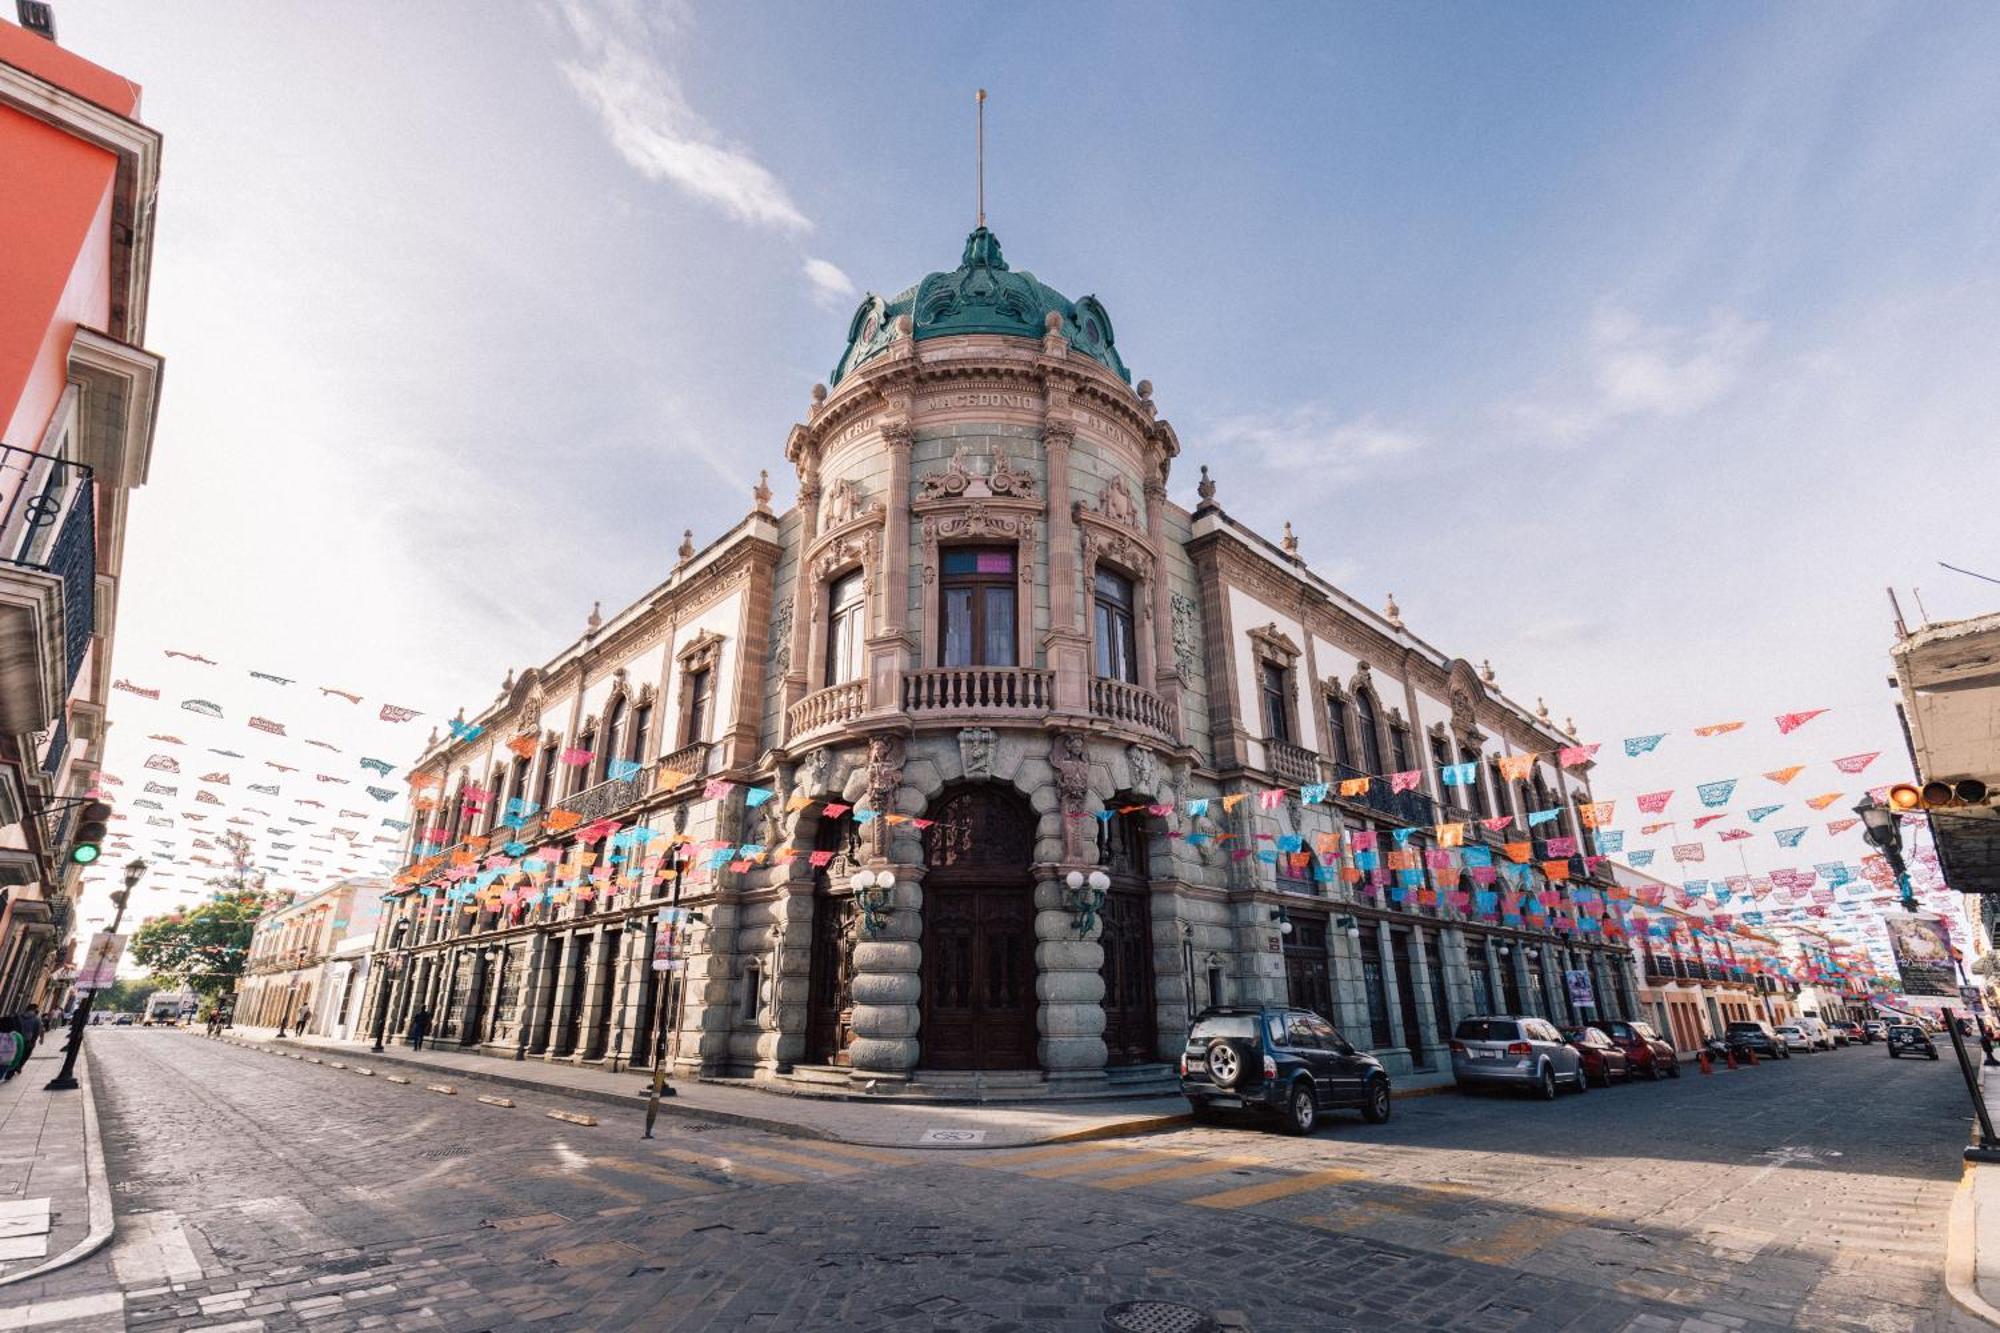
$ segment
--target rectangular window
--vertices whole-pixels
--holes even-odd
[[[536,788],[535,802],[544,812],[548,809],[554,797],[556,772],[559,764],[560,747],[551,743],[542,750]]]
[[[1095,577],[1096,674],[1101,678],[1137,683],[1136,637],[1133,604],[1133,584],[1115,573],[1099,569]]]
[[[684,746],[706,740],[712,701],[712,672],[704,669],[693,673],[688,680],[688,703],[683,742]]]
[[[1282,665],[1266,661],[1260,667],[1262,702],[1266,735],[1268,739],[1288,743],[1292,740],[1287,703],[1287,671]]]
[[[1014,550],[1003,548],[954,548],[941,552],[940,615],[940,659],[943,666],[1012,666],[1017,664],[1016,608],[1018,595]]]
[[[1327,700],[1328,723],[1331,755],[1337,764],[1351,770],[1354,761],[1347,722],[1345,702],[1337,696],[1329,696]]]
[[[863,673],[863,642],[865,631],[865,581],[863,571],[857,569],[837,579],[829,588],[828,635],[825,684],[829,686],[860,679]]]
[[[640,762],[644,754],[650,727],[653,708],[650,703],[637,709],[634,715],[629,738],[626,758],[634,762]]]

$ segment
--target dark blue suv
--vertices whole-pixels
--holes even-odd
[[[1210,1120],[1218,1110],[1249,1110],[1279,1117],[1285,1128],[1296,1135],[1310,1133],[1323,1110],[1357,1108],[1370,1124],[1388,1121],[1392,1106],[1390,1079],[1378,1059],[1351,1046],[1323,1017],[1308,1011],[1270,1006],[1222,1006],[1207,1009],[1194,1020],[1180,1063],[1181,1085],[1197,1120]]]

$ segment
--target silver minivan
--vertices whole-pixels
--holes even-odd
[[[1581,1055],[1549,1021],[1531,1015],[1475,1016],[1459,1022],[1450,1043],[1453,1071],[1457,1085],[1464,1092],[1480,1086],[1505,1086],[1529,1089],[1545,1100],[1554,1100],[1559,1085],[1568,1085],[1580,1092],[1589,1090]]]

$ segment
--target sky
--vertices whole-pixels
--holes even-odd
[[[1892,584],[1911,619],[1985,613],[2000,590],[1936,562],[2000,575],[1994,422],[2000,419],[2000,9],[1965,4],[1192,6],[449,3],[389,7],[59,0],[63,44],[138,81],[165,143],[148,343],[169,365],[151,483],[135,497],[115,670],[142,679],[171,647],[426,710],[399,738],[406,760],[437,715],[485,706],[507,670],[539,662],[666,573],[684,527],[704,543],[741,517],[760,467],[791,497],[783,440],[834,363],[860,291],[895,292],[956,261],[974,212],[973,89],[989,89],[987,207],[1010,261],[1073,297],[1096,293],[1185,448],[1170,489],[1186,505],[1205,463],[1230,514],[1272,534],[1289,519],[1314,566],[1372,606],[1394,594],[1411,629],[1597,740],[1680,732],[1643,761],[1600,755],[1599,794],[1648,792],[1879,749],[1859,788],[1908,774],[1886,678]],[[131,767],[146,720],[120,704],[110,758]],[[1748,869],[1795,863],[1762,834],[1742,847]],[[1833,711],[1786,738],[1769,719],[1822,706]],[[1685,729],[1741,718],[1745,731],[1697,744]]]

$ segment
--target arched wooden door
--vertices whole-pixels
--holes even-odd
[[[999,787],[966,787],[947,794],[932,810],[933,826],[926,831],[927,870],[923,884],[922,994],[919,1039],[923,1067],[944,1070],[1021,1069],[1037,1067],[1037,1008],[1032,870],[1035,816],[1024,800]]]
[[[1124,1066],[1158,1061],[1149,870],[1149,816],[1140,810],[1115,816],[1104,827],[1104,862],[1112,882],[1103,908],[1101,930],[1104,1031],[1108,1066]]]
[[[859,938],[859,915],[851,892],[844,887],[853,868],[851,839],[842,831],[853,827],[837,820],[821,819],[813,850],[834,853],[827,865],[815,869],[806,1042],[806,1063],[847,1065],[847,1049],[852,1040],[852,989],[854,948]]]

